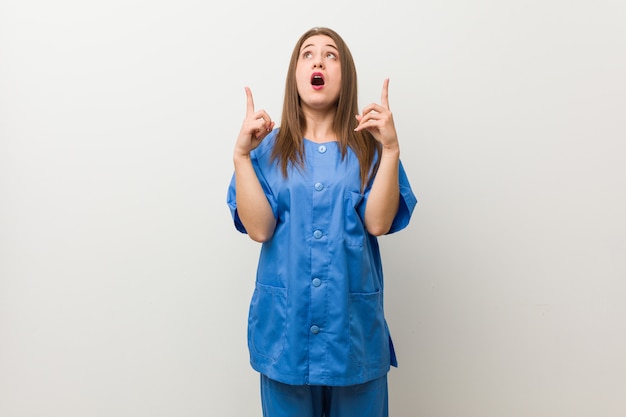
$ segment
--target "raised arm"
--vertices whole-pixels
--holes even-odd
[[[233,156],[235,176],[236,200],[238,215],[250,238],[258,242],[267,241],[273,234],[276,223],[271,207],[252,165],[250,152],[255,149],[273,128],[274,124],[269,115],[263,110],[255,112],[252,94],[250,89],[246,86],[247,105],[246,114],[235,147]]]
[[[382,152],[380,156],[380,164],[372,186],[365,211],[365,226],[369,233],[376,236],[383,235],[389,231],[398,210],[400,197],[398,172],[400,151],[392,113],[389,108],[388,95],[389,78],[384,81],[381,97],[381,104],[370,104],[363,109],[362,115],[356,115],[359,124],[355,130],[367,129],[382,144]]]

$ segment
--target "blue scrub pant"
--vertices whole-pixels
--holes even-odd
[[[382,377],[362,384],[349,386],[327,386],[289,385],[275,381],[261,374],[261,394],[263,417],[388,417],[388,388],[386,375]]]

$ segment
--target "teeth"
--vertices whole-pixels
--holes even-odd
[[[314,75],[311,81],[313,85],[323,85],[324,83],[323,77],[320,75]]]

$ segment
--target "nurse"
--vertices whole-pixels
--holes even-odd
[[[261,401],[264,417],[382,417],[388,415],[387,372],[397,364],[383,306],[383,272],[377,236],[397,232],[407,226],[417,202],[400,159],[400,149],[388,98],[389,79],[383,83],[380,103],[368,104],[359,113],[356,69],[350,51],[342,38],[330,28],[313,28],[304,33],[295,45],[287,72],[282,118],[278,127],[265,110],[256,110],[250,89],[246,87],[247,111],[233,152],[234,172],[228,191],[227,200],[237,230],[262,243],[255,284],[249,311],[248,338],[251,365],[261,375]]]

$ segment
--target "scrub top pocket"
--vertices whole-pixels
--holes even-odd
[[[272,361],[276,361],[282,354],[285,343],[285,332],[287,297],[287,289],[264,285],[257,282],[253,295],[250,307],[248,333],[248,341],[250,349],[259,355],[266,357]]]
[[[349,320],[350,324],[350,354],[356,365],[360,366],[384,363],[389,363],[389,337],[385,323],[382,305],[382,291],[378,291],[371,293],[354,293],[350,294],[350,316]]]
[[[359,213],[359,206],[362,202],[364,198],[363,194],[351,191],[346,191],[344,198],[344,203],[345,207],[344,214],[344,226],[343,230],[345,243],[349,246],[353,246],[362,247],[367,234],[363,220]]]

